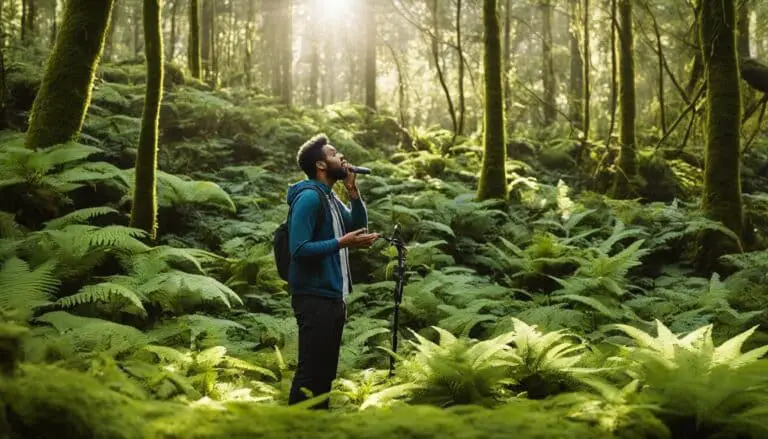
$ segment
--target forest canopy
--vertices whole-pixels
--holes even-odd
[[[743,0],[49,0],[0,0],[0,439],[35,438],[403,437],[524,438],[759,438],[768,437],[768,282],[768,2]],[[275,263],[274,233],[288,215],[288,186],[306,178],[297,164],[297,148],[317,134],[325,134],[350,163],[373,171],[355,178],[367,210],[369,230],[383,235],[371,248],[349,250],[354,292],[348,297],[338,370],[331,392],[288,407],[290,387],[298,365],[298,330],[290,292]],[[398,277],[398,242],[405,248],[403,277]],[[310,410],[313,404],[328,400],[331,410]],[[345,203],[349,198],[341,183],[335,189]]]

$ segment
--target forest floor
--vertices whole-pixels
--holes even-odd
[[[159,243],[148,247],[141,232],[127,227],[143,95],[144,66],[125,64],[101,66],[79,142],[40,151],[24,150],[22,128],[5,130],[0,141],[0,320],[0,437],[196,438],[233,437],[474,437],[579,438],[766,437],[768,397],[767,334],[758,328],[766,323],[768,253],[764,250],[768,200],[757,160],[745,171],[746,213],[755,230],[748,253],[723,257],[716,273],[697,273],[694,263],[698,233],[723,227],[705,219],[697,209],[696,192],[701,173],[680,161],[660,163],[651,156],[643,158],[647,172],[662,170],[664,178],[647,177],[646,194],[656,194],[660,200],[618,201],[585,189],[572,157],[577,145],[563,138],[516,138],[509,144],[510,201],[476,202],[474,196],[482,146],[475,136],[450,147],[450,132],[415,128],[407,141],[394,119],[341,103],[321,109],[288,109],[255,92],[211,90],[170,73],[163,99],[158,167]],[[395,249],[383,240],[352,256],[354,285],[330,414],[284,406],[296,361],[296,328],[284,282],[278,277],[271,254],[272,233],[287,213],[286,186],[302,178],[294,162],[297,147],[311,136],[325,132],[352,163],[375,168],[375,174],[357,178],[369,210],[370,230],[389,235],[398,223],[408,244],[407,277],[400,317],[400,345],[395,378],[387,378],[394,283]],[[28,64],[9,62],[12,122],[22,121],[39,78]],[[752,152],[767,158],[765,145]]]

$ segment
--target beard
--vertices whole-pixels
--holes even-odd
[[[327,170],[327,174],[328,176],[337,180],[342,180],[346,178],[348,173],[347,169],[342,166],[337,167],[331,168]]]

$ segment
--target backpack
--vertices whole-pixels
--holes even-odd
[[[284,281],[288,281],[291,256],[289,244],[289,223],[293,207],[293,202],[290,206],[286,221],[281,224],[276,228],[273,239],[274,255],[275,262],[279,275]],[[302,189],[300,192],[308,189],[313,189],[320,195],[321,203],[321,207],[319,211],[318,218],[315,226],[315,230],[319,229],[325,218],[325,210],[330,208],[327,197],[320,189],[315,186],[311,186]]]

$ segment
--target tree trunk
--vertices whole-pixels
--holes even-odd
[[[244,45],[245,49],[244,66],[245,84],[248,89],[253,85],[253,57],[256,35],[255,36],[256,18],[256,0],[249,0],[248,9],[248,15],[246,29],[246,41]]]
[[[50,44],[51,46],[55,44],[56,37],[57,33],[57,26],[58,6],[55,0],[52,5],[52,18],[51,23]],[[2,16],[1,12],[0,16]]]
[[[590,47],[590,34],[589,30],[590,22],[589,18],[590,11],[589,0],[583,0],[583,23],[584,39],[583,44],[584,50],[582,62],[583,66],[583,91],[584,95],[583,100],[583,130],[584,134],[582,151],[586,151],[586,147],[588,140],[591,123],[590,106],[591,100],[590,65],[589,61],[591,52]]]
[[[376,57],[376,42],[377,38],[376,34],[377,30],[375,16],[375,4],[373,0],[365,0],[365,18],[366,22],[365,37],[365,77],[366,99],[366,106],[376,111],[376,82],[377,78]]]
[[[502,79],[502,64],[500,26],[496,0],[483,0],[484,35],[484,92],[485,96],[484,109],[484,131],[483,136],[484,152],[477,196],[479,200],[494,198],[507,199],[506,178],[506,157],[504,103]]]
[[[163,53],[160,0],[143,0],[143,21],[147,74],[145,97],[135,169],[135,178],[133,200],[130,223],[131,227],[142,229],[149,233],[151,242],[156,240],[157,222],[156,218],[157,212],[156,182],[157,154],[159,113],[162,96],[163,66]]]
[[[742,0],[740,5],[738,8],[738,41],[737,39],[738,47],[738,55],[743,58],[747,58],[750,57],[750,35],[749,31],[750,11],[750,0]]]
[[[180,0],[172,0],[171,13],[171,26],[169,40],[169,48],[168,57],[169,61],[173,61],[175,57],[176,36],[177,32],[177,17],[178,5]]]
[[[584,69],[582,56],[578,38],[579,16],[578,12],[579,0],[570,0],[569,4],[570,38],[570,118],[573,124],[579,129],[583,129],[583,124],[582,115],[583,109]]]
[[[440,48],[440,21],[439,8],[440,4],[439,0],[433,0],[431,4],[431,8],[434,30],[434,35],[431,42],[432,55],[439,81],[445,95],[447,102],[449,115],[451,119],[454,139],[458,133],[458,121],[453,101],[447,85],[441,63]]]
[[[292,106],[293,82],[293,71],[292,67],[293,51],[292,29],[293,7],[293,0],[282,0],[281,17],[282,24],[281,29],[280,49],[281,55],[281,76],[282,80],[281,89],[281,99],[282,103],[288,106]]]
[[[105,41],[105,46],[103,52],[105,60],[112,61],[114,56],[115,34],[120,16],[120,10],[124,4],[116,0],[115,1],[113,7]]]
[[[504,11],[504,48],[503,61],[504,59],[503,70],[504,91],[505,99],[505,113],[509,113],[511,106],[511,88],[509,75],[509,71],[511,67],[511,17],[511,6],[512,0],[506,0]]]
[[[737,47],[736,7],[733,0],[719,0],[715,2],[702,1],[700,15],[701,54],[704,66],[707,92],[706,139],[706,158],[702,207],[708,218],[720,221],[741,239],[743,226],[743,219],[740,180],[740,133],[742,108]],[[740,250],[742,245],[719,234],[710,234],[702,240],[702,251],[699,256],[699,268],[711,267],[719,256]]]
[[[557,115],[556,106],[556,88],[554,66],[554,62],[552,50],[553,45],[552,28],[552,6],[549,0],[543,0],[540,6],[542,17],[542,31],[543,35],[542,48],[542,78],[544,93],[544,125],[548,126],[554,123]]]
[[[457,6],[455,20],[457,45],[458,65],[458,107],[459,105],[458,114],[457,134],[463,136],[466,117],[466,103],[464,85],[465,68],[462,37],[461,26],[462,0],[457,0]]]
[[[0,130],[6,129],[8,125],[7,120],[8,93],[6,83],[6,73],[4,53],[4,48],[0,47]],[[0,31],[2,31],[2,26],[0,26]]]
[[[202,77],[206,80],[210,79],[211,71],[211,51],[212,53],[211,29],[213,10],[213,0],[200,0],[201,2],[202,11],[200,19],[200,40]]]
[[[106,0],[95,2],[88,0],[69,0],[65,5],[60,32],[47,62],[42,82],[31,110],[28,130],[25,143],[27,148],[34,149],[43,148],[72,141],[79,135],[90,101],[95,71],[104,46],[105,37],[114,0]]]
[[[633,196],[632,184],[637,172],[635,119],[636,119],[635,89],[634,44],[632,24],[632,0],[619,0],[619,12],[620,28],[619,32],[620,48],[619,78],[620,90],[619,103],[621,115],[620,124],[620,150],[613,194],[615,198],[627,198]]]
[[[188,50],[188,63],[191,74],[193,77],[199,80],[202,78],[201,71],[201,55],[200,32],[200,27],[199,0],[189,0],[189,27]]]

